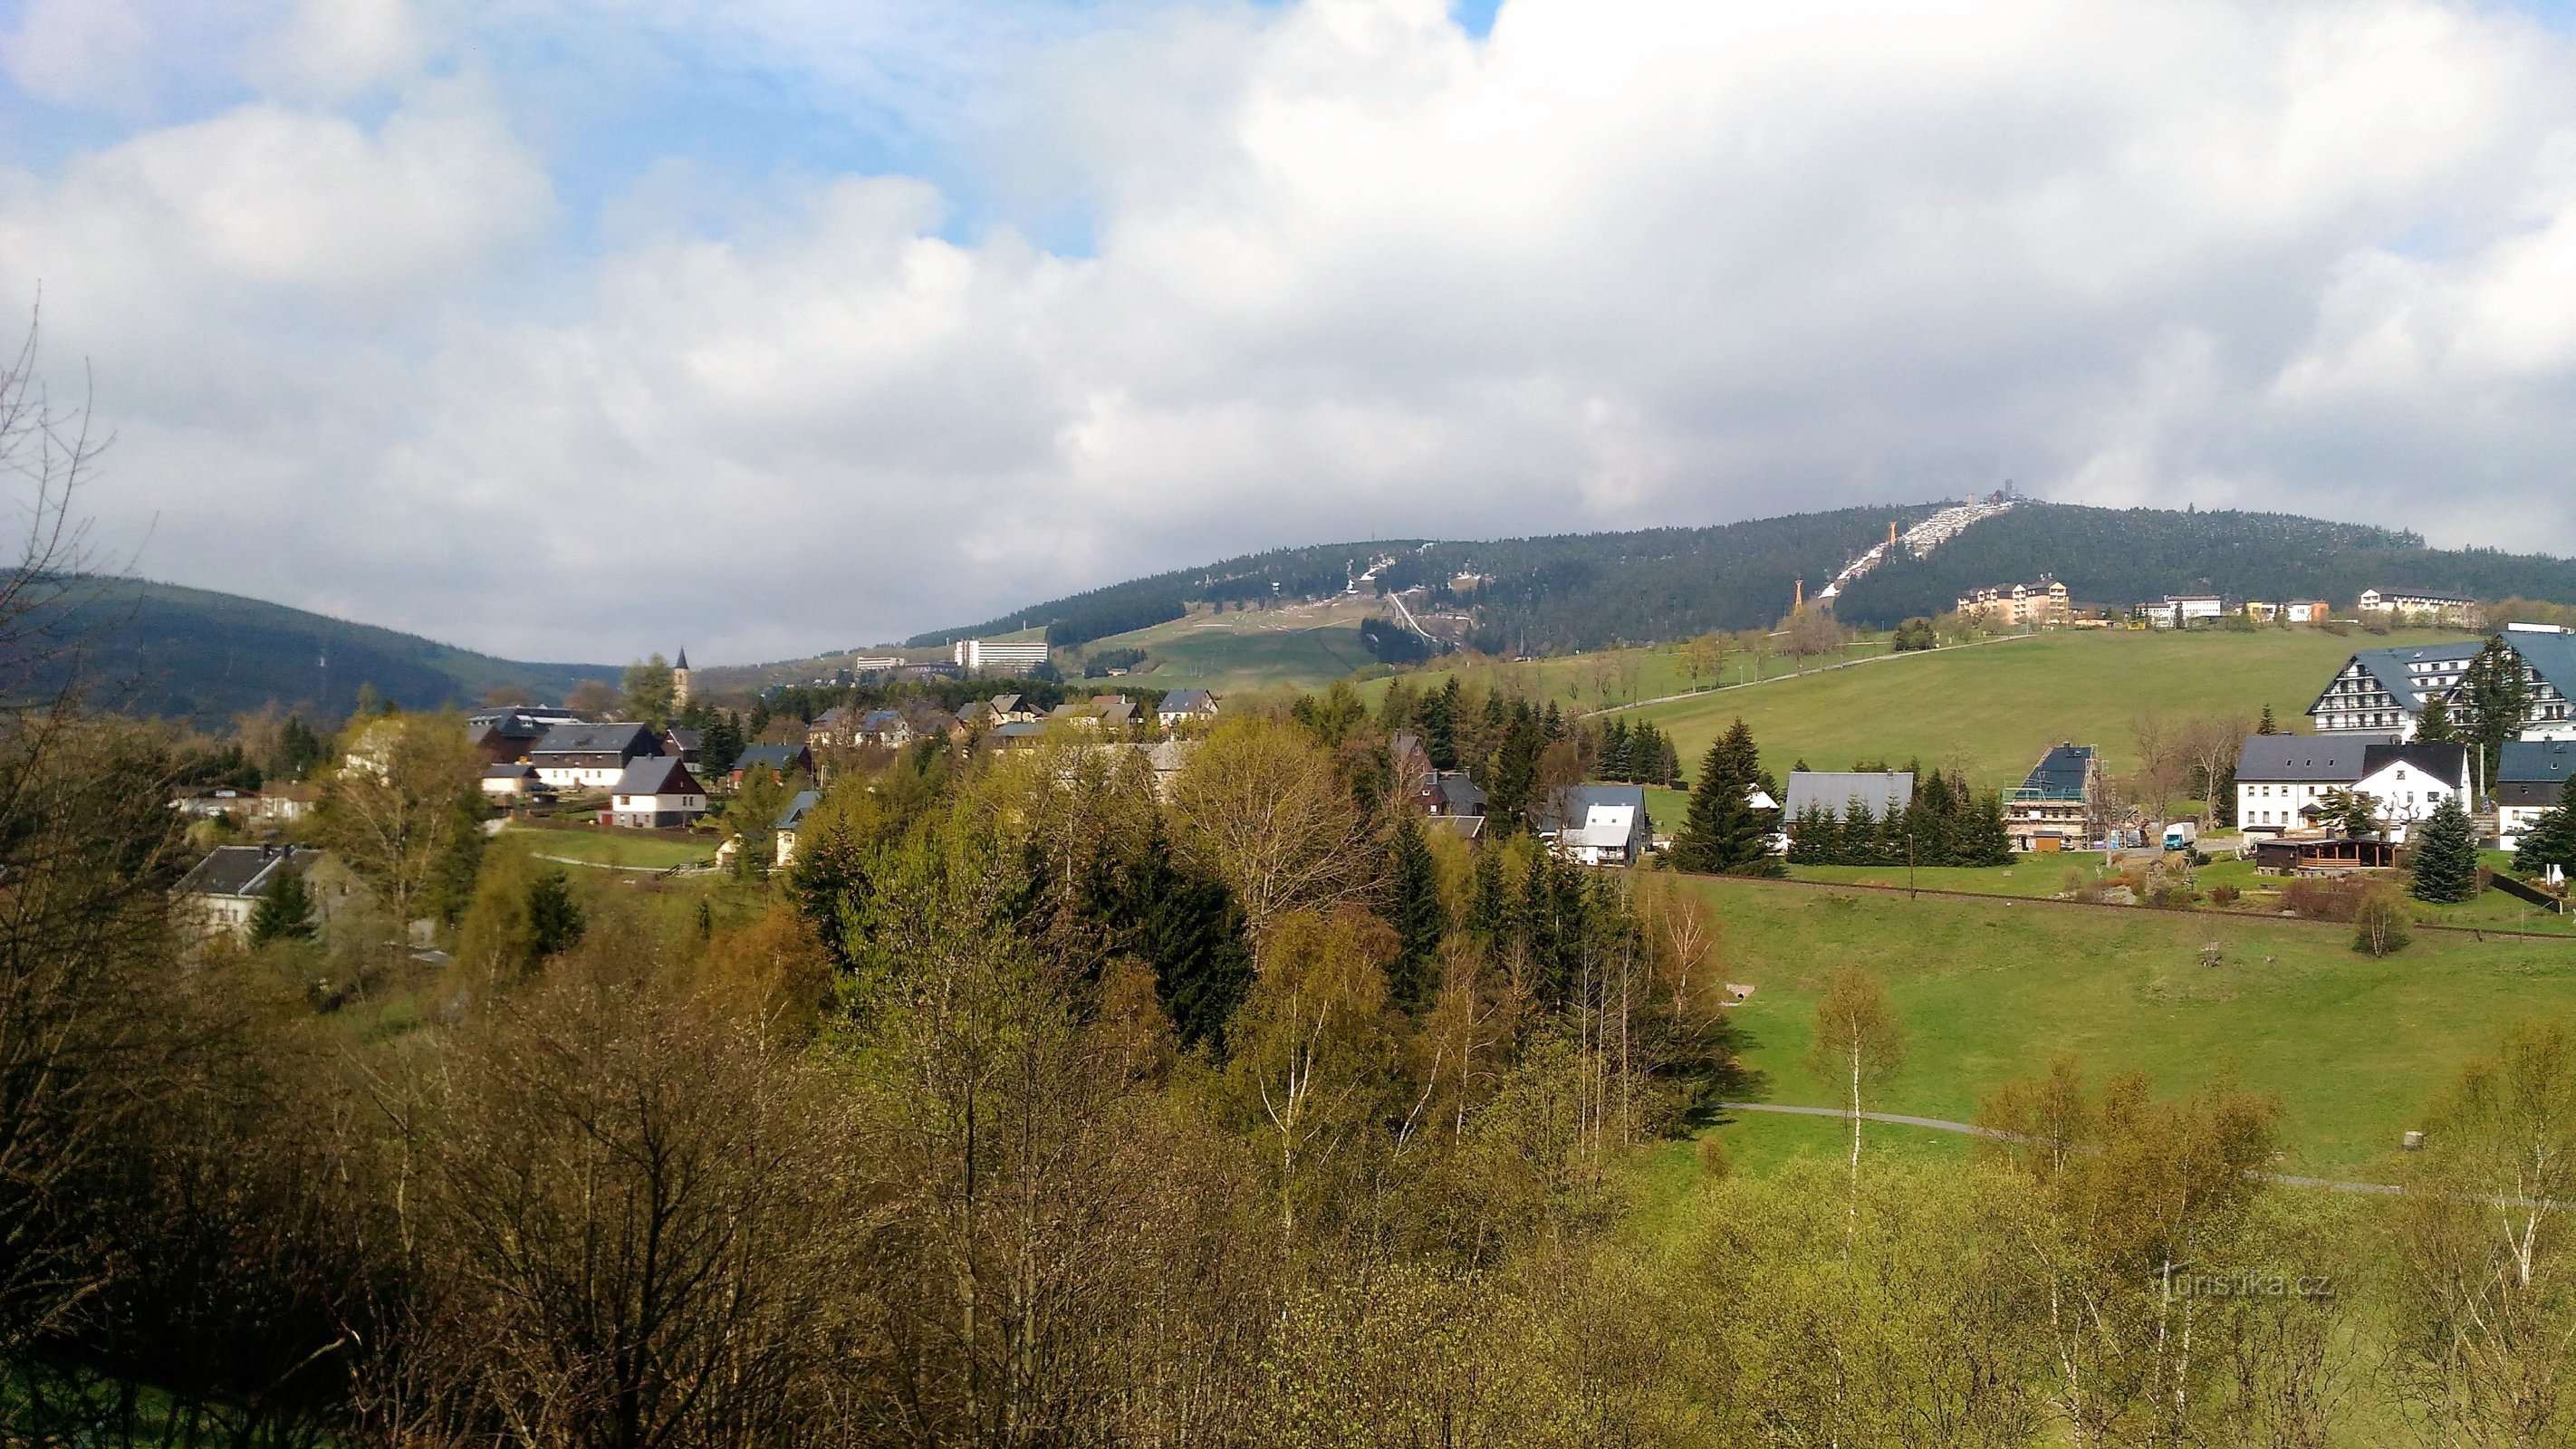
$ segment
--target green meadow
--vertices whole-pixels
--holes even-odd
[[[1995,789],[2014,787],[2048,746],[2061,741],[2096,744],[2113,774],[2136,768],[2131,723],[2146,711],[2173,717],[2242,713],[2250,722],[2268,702],[2285,728],[2305,728],[2304,709],[2354,651],[2457,637],[2433,633],[2331,635],[2302,627],[2247,632],[2068,630],[1910,655],[1638,708],[1631,716],[1649,719],[1673,736],[1687,768],[1738,715],[1745,719],[1772,770],[1783,774],[1801,758],[1817,769],[1841,769],[1863,759],[1961,761],[1974,784]]]
[[[1835,1089],[1804,1066],[1814,998],[1831,970],[1852,964],[1880,974],[1905,1021],[1911,1047],[1903,1069],[1872,1103],[1873,1109],[1966,1121],[2001,1083],[2040,1074],[2059,1053],[2075,1053],[2092,1076],[2145,1070],[2167,1091],[2187,1090],[2227,1073],[2282,1102],[2289,1171],[2367,1177],[2384,1163],[2434,1092],[2506,1022],[2525,1012],[2576,1014],[2576,943],[2420,931],[2408,949],[2377,961],[2350,950],[2350,927],[2236,913],[2173,913],[2016,900],[1918,899],[1800,885],[1700,880],[1723,924],[1722,973],[1757,990],[1736,1012],[1750,1064],[1764,1074],[1768,1101],[1833,1106]],[[1759,1163],[1832,1136],[1812,1123],[1751,1117],[1723,1130],[1740,1161]]]

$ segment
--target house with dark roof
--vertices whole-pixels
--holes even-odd
[[[1634,864],[1645,856],[1653,841],[1653,823],[1647,809],[1643,786],[1628,784],[1596,784],[1564,787],[1554,792],[1541,813],[1540,837],[1558,857],[1589,865]]]
[[[514,709],[495,712],[476,723],[470,717],[467,725],[469,740],[485,764],[504,764],[525,760],[556,724],[539,718],[531,711]]]
[[[180,879],[172,893],[180,917],[206,935],[226,935],[246,940],[253,910],[284,872],[304,877],[317,930],[368,899],[365,887],[343,866],[325,852],[288,845],[218,846]]]
[[[763,770],[780,779],[799,774],[810,778],[815,772],[808,746],[798,744],[749,745],[736,758],[728,772],[728,785],[738,789],[749,774]]]
[[[861,712],[849,706],[834,706],[807,724],[807,745],[817,750],[854,747],[858,742],[857,733]]]
[[[860,715],[852,731],[858,744],[889,748],[899,748],[911,742],[915,736],[911,724],[900,712],[890,709],[876,709]]]
[[[523,762],[485,765],[479,781],[481,791],[486,797],[503,801],[523,800],[539,795],[553,793],[545,785],[534,766]]]
[[[1884,820],[1910,805],[1916,779],[1912,771],[1793,771],[1787,781],[1783,828],[1794,837],[1801,819],[1820,813],[1838,823],[1855,814],[1871,820]]]
[[[2509,742],[2504,745],[2492,793],[2497,807],[2499,847],[2507,851],[2519,849],[2521,833],[2530,829],[2542,815],[2566,801],[2565,782],[2576,769],[2576,742],[2559,740]]]
[[[635,759],[662,756],[664,746],[657,732],[641,722],[615,722],[595,724],[570,724],[553,727],[527,757],[548,787],[563,791],[610,789]]]
[[[2105,826],[2099,807],[2102,780],[2096,747],[2065,742],[2048,750],[2017,788],[2006,797],[2006,830],[2016,851],[2057,851],[2082,848],[2103,837]]]
[[[1026,702],[1025,696],[1018,693],[1002,693],[970,708],[970,716],[979,717],[977,722],[991,726],[1018,723],[1034,722],[1038,717],[1037,711]]]
[[[1182,724],[1212,722],[1218,715],[1218,701],[1211,691],[1198,688],[1171,690],[1156,709],[1157,723],[1166,730]]]
[[[1427,818],[1481,818],[1487,814],[1488,794],[1475,784],[1465,771],[1432,771],[1413,797],[1414,808]]]
[[[662,740],[664,753],[678,758],[693,767],[698,764],[702,738],[701,732],[695,729],[671,725],[663,731]]]
[[[820,803],[821,791],[809,789],[797,792],[773,824],[774,869],[784,870],[791,864],[803,820]]]
[[[2485,644],[2480,638],[2466,638],[2430,645],[2363,651],[2353,654],[2307,711],[2319,734],[2365,735],[2389,741],[2412,739],[2429,699],[2438,696],[2452,702],[2469,666]],[[2576,637],[2551,626],[2510,625],[2500,636],[2522,661],[2531,702],[2521,733],[2523,740],[2576,739]]]
[[[622,828],[664,828],[684,826],[708,813],[706,790],[677,756],[640,757],[630,764],[612,785],[609,822]]]
[[[2249,736],[2240,749],[2236,775],[2238,828],[2251,838],[2325,834],[2325,799],[2336,791],[2355,790],[2374,798],[2383,840],[2403,844],[2410,827],[2428,817],[2445,797],[2466,795],[2470,787],[2468,749],[2457,743],[2403,743],[2317,735]]]

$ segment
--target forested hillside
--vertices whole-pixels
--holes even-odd
[[[1923,560],[1902,553],[1846,590],[1838,610],[1846,622],[1879,625],[1947,610],[1960,593],[1977,586],[2030,580],[2047,571],[2065,581],[2079,604],[2121,606],[2170,594],[2201,591],[2268,599],[2316,596],[2348,608],[2363,588],[2392,586],[2439,590],[2488,599],[2512,596],[2576,602],[2576,560],[2495,551],[2431,549],[2415,534],[2280,514],[2225,511],[2119,510],[2033,502],[1972,527]]]
[[[1417,609],[1470,611],[1475,645],[1489,652],[1545,652],[1769,625],[1788,612],[1801,579],[1810,597],[1862,552],[1941,505],[1873,505],[1719,526],[1465,542],[1383,541],[1281,550],[1153,576],[1035,605],[978,626],[917,636],[915,646],[1042,625],[1059,648],[1082,644],[1178,618],[1192,603],[1311,598],[1340,592],[1379,558],[1394,558],[1363,587],[1384,593],[1421,587]],[[1946,611],[1966,589],[2056,574],[2087,604],[2121,606],[2171,593],[2206,591],[2261,598],[2322,597],[2346,608],[2363,588],[2393,586],[2576,602],[2576,561],[2484,549],[2438,550],[2413,533],[2278,514],[2099,508],[2027,502],[1968,528],[1922,560],[1904,551],[1845,589],[1837,607],[1844,622],[1881,627]]]
[[[405,708],[423,709],[475,703],[496,686],[512,686],[539,700],[558,700],[582,678],[616,678],[610,665],[516,663],[411,635],[239,596],[136,580],[97,580],[75,586],[67,596],[78,601],[61,635],[78,642],[78,657],[105,703],[138,714],[216,721],[271,703],[309,706],[328,716],[347,713],[362,684]]]

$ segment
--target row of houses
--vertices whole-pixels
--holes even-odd
[[[2258,623],[2319,624],[2334,618],[2332,603],[2319,599],[2247,599],[2214,592],[2164,596],[2126,608],[2091,611],[2086,618],[2116,619],[2121,615],[2156,628],[2186,628],[2241,616]],[[2076,622],[2079,610],[2066,584],[2045,572],[2036,581],[1979,587],[1956,597],[1955,611],[1991,627],[2036,627]],[[2411,624],[2475,626],[2483,606],[2466,596],[2428,590],[2371,588],[2358,595],[2354,612],[2362,617]]]

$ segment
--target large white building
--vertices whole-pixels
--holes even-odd
[[[2422,622],[2470,622],[2480,611],[2477,601],[2466,596],[2437,591],[2401,589],[2382,590],[2374,588],[2364,590],[2358,597],[2356,611],[2365,615],[2375,614]]]
[[[955,664],[971,671],[1023,674],[1029,669],[1049,662],[1049,646],[1043,641],[1010,641],[970,639],[955,642],[951,655]]]
[[[2384,840],[2403,844],[2410,827],[2428,817],[2446,796],[2465,794],[2469,787],[2467,749],[2456,743],[2401,744],[2311,735],[2250,736],[2241,747],[2236,776],[2238,826],[2249,838],[2321,832],[2324,796],[2338,790],[2355,790],[2373,797]]]
[[[2438,694],[2449,702],[2484,640],[2470,638],[2431,645],[2354,653],[2307,712],[2320,734],[2366,735],[2393,742],[2413,739],[2428,698]],[[2571,699],[2576,699],[2576,637],[2554,627],[2516,624],[2501,636],[2522,660],[2532,702],[2520,737],[2525,740],[2576,739],[2576,715],[2571,715]]]

